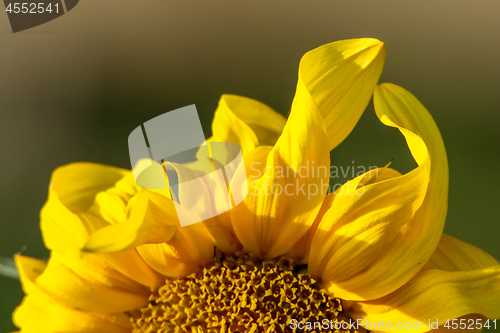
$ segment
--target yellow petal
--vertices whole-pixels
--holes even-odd
[[[218,107],[215,113],[212,128],[213,135],[209,140],[215,142],[230,142],[238,144],[242,151],[243,155],[247,154],[257,146],[266,145],[271,145],[275,143],[285,124],[285,118],[281,115],[266,105],[250,98],[234,95],[223,95],[220,100]]]
[[[231,219],[230,213],[229,211],[209,219],[203,221],[204,226],[206,227],[211,236],[215,246],[222,251],[231,253],[236,252],[242,250],[242,246],[235,233],[234,230]]]
[[[172,200],[168,198],[149,190],[143,190],[139,195],[133,198],[130,202],[130,213],[126,221],[119,223],[106,226],[92,233],[83,247],[83,251],[95,253],[111,253],[135,248],[140,245],[165,242],[172,238],[178,227],[178,222],[177,213]]]
[[[426,262],[434,252],[441,238],[447,212],[448,200],[448,182],[449,178],[448,163],[444,144],[438,129],[432,117],[421,103],[410,93],[401,87],[391,84],[382,84],[375,89],[374,99],[375,109],[380,120],[386,125],[398,128],[404,135],[412,154],[419,165],[430,163],[429,183],[424,201],[405,232],[406,239],[403,241],[412,243],[411,250],[406,254],[413,258],[413,267],[409,264],[412,270],[417,270],[422,262]],[[417,143],[420,137],[425,143],[425,148]]]
[[[22,303],[15,311],[13,315],[14,323],[25,332],[47,333],[58,332],[123,332],[130,332],[130,326],[129,317],[122,313],[97,313],[80,311],[64,304],[65,295],[56,293],[54,295],[54,290],[48,290],[38,283],[40,278],[46,273],[47,263],[38,259],[17,255],[15,258],[24,292],[27,294]],[[81,290],[92,286],[76,285]],[[106,293],[101,296],[106,298]]]
[[[384,256],[404,226],[412,217],[420,206],[427,184],[426,180],[427,174],[426,169],[422,168],[404,176],[392,178],[382,182],[360,187],[359,184],[367,175],[362,175],[347,183],[337,190],[332,205],[321,221],[312,242],[308,268],[312,276],[321,278],[335,296],[348,300],[372,299],[386,294],[396,288],[385,274],[395,276],[400,266],[389,267]]]
[[[388,179],[357,188],[364,177],[363,175],[345,184],[321,222],[314,238],[310,256],[309,269],[312,275],[321,278],[335,296],[348,300],[367,300],[379,298],[392,292],[407,282],[422,268],[436,248],[442,233],[446,214],[448,182],[448,169],[444,145],[436,125],[427,111],[413,95],[401,88],[394,85],[384,84],[376,88],[374,98],[376,112],[380,120],[386,125],[398,128],[403,134],[419,167],[402,176],[393,173]]]
[[[148,304],[148,298],[150,294],[150,288],[144,286],[122,274],[117,270],[101,255],[89,254],[82,257],[64,255],[52,250],[50,261],[43,273],[35,280],[38,288],[51,298],[66,306],[92,312],[104,312],[108,313],[128,311],[142,307]]]
[[[138,191],[131,171],[92,163],[74,163],[56,169],[52,176],[49,199],[42,211],[42,228],[47,246],[62,253],[66,253],[68,249],[79,250],[84,247],[93,233],[113,223],[119,223],[125,220],[126,208],[129,201]],[[137,253],[133,251],[106,255],[108,260],[114,267],[137,282],[153,288],[163,282],[164,278],[147,266]],[[125,236],[121,234],[113,234],[112,239],[117,241]],[[130,269],[130,265],[136,265],[136,270]],[[143,268],[137,271],[137,267]],[[126,249],[123,245],[121,249]]]
[[[213,258],[214,245],[206,228],[201,222],[190,226],[181,227],[177,215],[172,199],[157,191],[143,190],[137,196],[130,200],[129,207],[130,214],[125,222],[107,226],[93,233],[83,249],[88,252],[110,253],[106,256],[115,256],[119,254],[114,252],[126,249],[136,248],[141,257],[149,267],[166,276],[175,276],[188,275],[196,269]],[[139,281],[143,280],[134,276],[134,280]]]
[[[298,83],[296,96],[304,95],[311,96],[323,118],[328,135],[328,149],[332,150],[345,139],[352,130],[370,101],[373,90],[381,74],[385,60],[385,46],[380,40],[365,38],[361,39],[343,40],[321,46],[305,54],[300,62]]]
[[[24,293],[28,295],[35,294],[39,292],[38,288],[36,284],[36,279],[42,274],[46,267],[47,263],[41,260],[29,257],[17,255],[13,258],[15,258],[16,266],[19,272],[20,279]]]
[[[234,230],[238,238],[245,248],[254,254],[274,257],[288,252],[297,241],[304,236],[313,223],[322,203],[328,187],[328,168],[330,163],[328,149],[324,143],[327,139],[326,133],[321,116],[311,98],[304,93],[295,97],[290,116],[283,132],[274,147],[258,147],[245,157],[245,165],[248,189],[248,193],[244,201],[231,210],[231,214]],[[243,178],[237,173],[231,185],[232,190],[240,188],[237,183]]]
[[[311,226],[307,232],[292,248],[285,256],[292,259],[302,262],[306,263],[308,259],[312,241],[317,229],[320,222],[325,214],[331,206],[334,198],[335,197],[334,193],[329,193],[325,198],[312,226]]]
[[[286,255],[288,257],[301,262],[307,262],[309,255],[312,242],[317,229],[326,212],[329,210],[335,197],[335,193],[329,193],[326,197],[316,218],[313,224],[306,234],[302,237]],[[401,174],[397,171],[388,167],[382,168],[374,169],[366,173],[359,183],[361,185],[366,185],[395,177]]]
[[[212,164],[210,160],[207,160],[203,169],[196,170],[189,166],[177,164],[166,163],[166,168],[171,168],[176,171],[179,185],[173,185],[173,189],[177,189],[178,203],[175,204],[179,218],[180,225],[184,226],[189,224],[196,223],[221,214],[228,211],[232,206],[224,174],[221,170],[212,170]]]
[[[165,284],[165,277],[150,267],[140,255],[136,249],[125,251],[115,253],[105,254],[103,256],[107,262],[113,266],[117,271],[135,281],[152,289],[157,289]]]
[[[175,171],[179,185],[173,185],[174,191],[178,197],[178,201],[175,205],[180,221],[183,225],[202,222],[210,233],[216,246],[223,251],[230,252],[241,250],[241,245],[236,237],[230,220],[229,211],[233,205],[226,178],[229,177],[227,168],[231,166],[233,161],[230,157],[228,143],[215,143],[211,142],[207,145],[200,147],[199,152],[205,151],[197,161],[187,164],[165,163],[165,169]],[[216,160],[210,160],[214,156],[220,157],[224,160],[221,164]],[[239,149],[235,144],[230,144],[234,148]],[[224,174],[220,168],[224,166]],[[210,155],[208,152],[210,146]]]
[[[477,314],[492,319],[500,319],[500,264],[490,256],[481,250],[448,236],[443,235],[435,254],[431,259],[432,265],[426,267],[405,285],[396,291],[386,296],[376,300],[364,302],[358,302],[349,313],[355,318],[371,322],[391,322],[394,329],[385,329],[389,332],[396,331],[397,322],[421,322],[423,325],[408,331],[415,332],[424,332],[441,326],[442,331],[447,320],[461,319],[469,325],[469,316],[474,315],[478,319]],[[473,328],[478,323],[474,322]]]
[[[209,262],[213,259],[214,251],[214,246],[209,234],[203,224],[200,223],[184,227],[179,228],[172,238],[167,242],[160,244],[148,244],[140,246],[137,249],[140,254],[147,264],[157,271],[164,275],[171,277],[179,277],[189,275],[204,264]]]
[[[465,271],[479,269],[498,265],[497,260],[487,253],[477,247],[461,241],[445,234],[443,234],[436,250],[431,257],[424,268],[425,270],[434,269],[439,269],[447,271]]]
[[[93,205],[96,195],[114,186],[117,182],[131,172],[129,170],[108,166],[91,163],[73,163],[58,168],[54,171],[51,181],[51,187],[57,194],[64,205],[74,212],[85,211]]]
[[[16,326],[22,329],[22,333],[50,333],[57,332],[80,333],[100,333],[104,332],[115,333],[127,333],[131,332],[132,328],[129,317],[123,313],[103,313],[87,312],[62,306],[60,304],[31,296],[27,296],[13,314],[13,319]]]
[[[125,214],[124,209],[128,200],[135,194],[138,189],[135,185],[131,172],[123,169],[90,163],[74,163],[56,169],[52,176],[49,192],[49,198],[41,212],[41,228],[46,246],[50,249],[63,252],[69,249],[80,249],[86,242],[89,234],[111,223],[116,223],[122,220]]]
[[[388,164],[386,167],[378,168],[374,168],[365,173],[363,177],[359,182],[358,187],[365,186],[393,178],[401,176],[401,173],[391,168],[390,169]]]
[[[76,214],[70,211],[61,201],[55,191],[51,189],[49,192],[49,197],[47,202],[42,209],[41,214],[41,229],[45,245],[49,249],[64,252],[68,249],[79,249],[84,245],[88,237],[88,231],[82,219]]]
[[[203,160],[224,166],[230,162],[224,152],[224,147],[219,143],[235,143],[241,148],[242,156],[246,155],[256,147],[264,145],[273,145],[282,131],[285,123],[285,118],[268,106],[253,99],[235,95],[222,95],[215,113],[212,128],[213,135],[208,141],[211,148],[210,155],[206,149],[207,145],[201,147],[197,155],[199,162]],[[234,232],[229,213],[225,212],[207,219],[203,222],[210,233],[216,246],[220,249],[227,252],[238,252],[242,247]],[[208,197],[198,189],[195,194],[190,193],[190,202],[197,202],[200,197]],[[212,207],[213,203],[197,203],[197,207]],[[228,204],[227,199],[219,199],[211,195],[216,202]],[[186,171],[177,169],[180,178],[184,176]],[[226,211],[225,207],[219,207],[219,211]],[[189,168],[194,169],[190,164]]]
[[[123,222],[126,218],[127,207],[128,203],[140,190],[136,185],[132,171],[127,170],[124,176],[111,187],[96,194],[93,205],[90,207],[89,212],[112,224]]]

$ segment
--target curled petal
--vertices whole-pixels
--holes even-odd
[[[377,115],[384,124],[398,128],[405,137],[412,154],[419,167],[404,175],[392,174],[388,179],[358,187],[366,176],[361,176],[345,184],[321,222],[313,241],[309,264],[309,269],[313,275],[322,279],[335,296],[348,300],[367,300],[379,298],[396,290],[410,280],[425,264],[436,248],[442,233],[446,214],[448,186],[448,166],[443,142],[437,127],[429,113],[415,97],[405,90],[395,85],[385,84],[375,88],[374,102]]]
[[[51,179],[51,187],[58,195],[62,203],[69,209],[74,212],[79,212],[88,210],[94,204],[95,196],[99,193],[105,191],[115,186],[118,182],[129,174],[129,170],[108,166],[91,163],[73,163],[57,168],[54,172]],[[123,187],[120,195],[125,198],[133,190]]]
[[[178,276],[191,271],[213,258],[214,245],[206,228],[202,223],[181,227],[177,218],[177,212],[172,200],[164,195],[153,191],[144,190],[130,202],[130,215],[126,222],[108,226],[97,231],[90,238],[84,250],[91,252],[109,252],[120,251],[127,248],[135,248],[148,265],[161,274],[169,276]],[[183,209],[179,205],[177,209]]]
[[[154,226],[155,219],[150,219],[152,212],[151,207],[146,207],[146,200],[142,198],[143,209],[138,209],[134,212],[132,221],[127,219],[127,205],[137,193],[139,189],[136,185],[131,171],[92,163],[74,163],[56,169],[53,174],[49,194],[49,199],[41,212],[41,224],[45,242],[48,248],[69,256],[75,256],[81,249],[98,252],[112,252],[121,251],[134,247],[137,243],[167,239],[172,236],[165,235],[166,227],[168,232],[172,233],[176,229],[164,224]],[[158,286],[165,278],[147,266],[134,249],[123,252],[106,254],[107,261],[115,268],[135,281],[152,288]],[[135,271],[129,267],[133,264],[143,269]]]
[[[131,171],[92,163],[76,163],[57,168],[52,177],[49,198],[41,213],[41,226],[47,248],[63,253],[82,250],[97,253],[111,253],[131,249],[141,244],[148,243],[158,243],[170,239],[176,229],[177,216],[171,199],[164,205],[160,207],[150,204],[147,195],[143,195],[140,200],[136,196],[140,189],[136,185]],[[129,214],[129,206],[138,206]],[[168,190],[159,190],[158,193],[168,192]],[[154,218],[161,214],[161,219]]]
[[[364,38],[360,39],[344,40],[324,45],[306,53],[301,60],[299,68],[299,78],[296,96],[302,95],[311,96],[319,111],[324,121],[328,136],[328,149],[331,150],[343,141],[353,129],[369,102],[382,71],[385,60],[385,45],[377,39]]]
[[[83,251],[95,253],[112,253],[135,248],[140,245],[161,243],[167,241],[172,238],[178,228],[178,223],[177,214],[172,200],[154,192],[147,190],[143,190],[140,194],[132,199],[129,204],[130,213],[126,220],[122,222],[106,226],[97,230],[91,234],[82,249]]]
[[[41,214],[41,229],[45,245],[49,249],[64,252],[70,249],[78,249],[82,248],[88,238],[89,232],[84,223],[89,220],[84,220],[74,213],[69,210],[63,204],[54,190],[49,190],[49,197],[47,202],[42,209]],[[102,226],[107,225],[104,221],[94,219],[96,225]]]
[[[64,252],[68,250],[82,249],[90,234],[99,229],[112,223],[118,223],[125,219],[127,202],[140,190],[135,184],[131,171],[113,167],[90,163],[74,163],[56,169],[52,175],[48,200],[41,212],[41,227],[45,244],[49,249]]]
[[[235,95],[223,95],[220,100],[218,107],[215,113],[212,128],[213,136],[208,140],[215,142],[230,142],[238,144],[242,151],[243,155],[247,154],[257,146],[267,145],[271,145],[275,143],[285,124],[285,118],[268,106],[253,99]]]

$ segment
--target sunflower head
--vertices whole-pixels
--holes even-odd
[[[240,252],[229,254],[217,252],[214,259],[191,275],[179,279],[169,280],[150,297],[150,303],[145,307],[131,313],[134,332],[190,332],[194,331],[219,332],[223,326],[229,332],[266,332],[270,329],[274,332],[292,332],[290,325],[290,318],[294,318],[298,321],[339,323],[342,319],[342,310],[341,301],[326,293],[307,273],[304,265],[298,265],[288,258],[260,259],[247,252]]]
[[[170,188],[148,189],[137,186],[132,171],[89,163],[75,163],[56,169],[50,183],[48,200],[41,212],[41,227],[45,243],[52,253],[48,262],[22,256],[15,257],[26,296],[14,314],[14,322],[24,332],[150,333],[171,332],[240,332],[366,331],[365,328],[388,332],[401,330],[399,323],[412,322],[411,331],[422,332],[445,325],[450,319],[474,320],[475,327],[483,325],[486,319],[500,318],[500,266],[495,259],[478,249],[442,233],[447,212],[448,166],[443,141],[431,115],[411,93],[393,84],[377,85],[385,60],[385,44],[375,39],[354,39],[327,44],[307,53],[300,62],[297,88],[288,119],[262,103],[241,96],[223,95],[219,103],[212,126],[213,135],[199,150],[195,161],[188,163],[166,163],[155,166],[161,173],[174,172],[179,181],[194,179],[208,166],[213,170],[228,163],[229,151],[214,155],[209,149],[215,141],[236,144],[241,150],[243,163],[226,174],[225,184],[233,202],[209,191],[212,187],[202,182],[196,189],[179,187],[177,193]],[[335,191],[328,191],[330,152],[351,132],[372,97],[377,116],[384,125],[396,128],[403,134],[418,167],[404,175],[387,166],[358,175]],[[181,227],[179,212],[188,216],[210,216],[199,223]]]

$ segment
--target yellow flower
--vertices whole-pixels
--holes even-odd
[[[230,182],[235,195],[246,181],[249,193],[243,202],[227,212],[197,224],[180,228],[170,190],[148,190],[137,187],[131,171],[88,163],[71,164],[57,169],[52,176],[48,200],[41,213],[41,227],[45,243],[52,253],[48,262],[17,255],[16,260],[26,297],[14,313],[14,323],[24,332],[290,332],[301,327],[325,331],[354,319],[370,330],[391,332],[402,329],[423,332],[451,323],[474,328],[486,323],[485,318],[500,318],[500,263],[482,251],[442,233],[447,210],[448,168],[444,145],[436,125],[428,112],[411,93],[393,84],[377,85],[385,59],[385,45],[374,38],[334,42],[311,51],[301,60],[296,94],[287,120],[265,105],[247,98],[226,95],[221,98],[213,123],[213,137],[207,141],[236,142],[242,150],[246,167],[246,177],[240,168]],[[360,117],[373,95],[377,116],[385,125],[398,128],[404,136],[418,167],[403,175],[388,167],[376,169],[354,178],[332,193],[327,194],[330,162],[329,152],[345,139]],[[208,209],[218,201],[216,197],[212,202],[186,206],[187,210]],[[190,170],[181,165],[174,165],[180,179]],[[213,163],[224,162],[212,157]]]

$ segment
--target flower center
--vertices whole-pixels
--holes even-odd
[[[173,280],[167,280],[166,284],[151,295],[148,306],[132,312],[133,333],[180,332],[234,333],[281,332],[295,332],[299,322],[306,323],[329,323],[339,322],[342,309],[340,300],[332,297],[318,287],[315,280],[300,270],[305,270],[306,265],[295,265],[291,259],[283,258],[261,260],[245,252],[226,254],[218,252],[213,261],[190,276]]]

